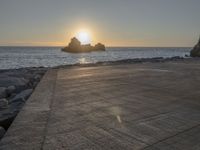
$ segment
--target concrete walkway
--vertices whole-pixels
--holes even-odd
[[[110,65],[91,67],[74,67],[63,69],[52,70],[48,71],[33,94],[17,117],[0,144],[0,149],[11,150],[79,150],[83,149],[90,150],[105,150],[109,149],[118,150],[123,150],[127,149],[134,150],[140,149],[151,150],[200,150],[200,61],[187,61],[156,63],[134,64]]]

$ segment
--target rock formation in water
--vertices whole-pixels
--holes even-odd
[[[99,43],[94,46],[89,45],[91,44],[81,45],[81,43],[78,39],[74,37],[74,38],[71,39],[71,41],[68,46],[62,49],[62,51],[66,52],[75,53],[80,53],[91,52],[100,51],[104,51],[106,50],[105,45],[104,45],[100,43]]]
[[[200,37],[199,40],[197,44],[195,46],[190,53],[190,56],[193,57],[200,57]]]

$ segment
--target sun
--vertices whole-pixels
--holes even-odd
[[[89,32],[85,31],[79,31],[76,36],[81,43],[82,44],[90,44],[91,42],[91,38]]]

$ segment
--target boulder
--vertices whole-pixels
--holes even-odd
[[[9,100],[9,103],[14,103],[20,101],[25,102],[29,96],[30,96],[33,91],[33,89],[28,89],[26,90],[25,90],[16,95],[15,97]]]
[[[4,87],[15,86],[17,91],[20,91],[27,88],[29,82],[30,81],[22,77],[21,78],[17,77],[3,76],[0,78],[0,87]]]
[[[38,74],[34,76],[34,80],[38,82],[39,82],[42,77],[42,76]]]
[[[190,56],[193,57],[200,57],[200,38],[199,41],[195,46],[190,53]]]
[[[4,109],[0,109],[0,126],[2,126],[5,128],[3,129],[8,129],[12,122],[16,116],[17,114],[23,106],[24,103],[20,102],[16,103],[11,104],[13,105],[8,105],[8,108]]]
[[[0,138],[1,140],[6,132],[4,128],[0,126]]]
[[[1,87],[0,88],[0,99],[3,98],[5,98],[7,96],[6,89],[7,88]]]
[[[16,88],[15,86],[11,86],[7,87],[6,91],[8,95],[11,95],[15,92]]]
[[[8,107],[8,100],[4,98],[2,99],[0,99],[0,109],[4,109]]]

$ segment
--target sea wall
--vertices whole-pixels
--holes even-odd
[[[38,84],[42,77],[45,73],[47,69],[48,68],[24,68],[22,69],[1,70],[0,71],[0,139],[4,134],[6,130],[7,130],[14,119],[27,100],[34,90],[37,84]]]

